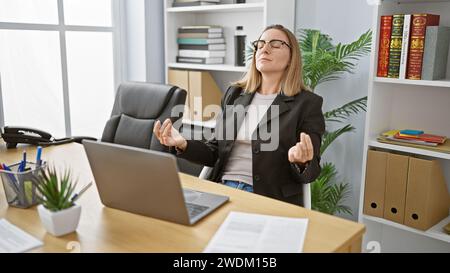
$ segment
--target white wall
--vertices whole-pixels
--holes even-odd
[[[363,0],[296,0],[296,28],[311,28],[318,29],[332,37],[334,42],[348,43],[354,41],[363,33],[372,27],[372,7]],[[334,162],[337,168],[339,181],[345,180],[351,184],[352,195],[348,202],[353,211],[353,216],[344,216],[351,219],[357,220],[362,165],[365,113],[358,115],[348,121],[356,128],[356,132],[344,134],[330,146],[325,153],[322,162]],[[346,75],[339,80],[319,85],[315,91],[324,98],[323,112],[339,107],[348,102],[368,95],[369,55],[360,60],[354,74]],[[328,129],[336,129],[343,125],[338,125]]]
[[[165,81],[164,47],[165,49],[164,40],[164,1],[162,0],[157,1],[153,0],[146,0],[146,9],[145,13],[146,23],[146,43],[147,57],[146,55],[147,63],[147,82],[162,83]]]
[[[128,81],[156,82],[160,83],[164,82],[164,39],[163,0],[156,1],[152,0],[133,0],[131,1],[125,1],[125,26],[126,48],[127,70],[124,79]]]
[[[146,70],[145,49],[146,45],[145,36],[145,1],[142,0],[125,1],[125,31],[126,43],[127,65],[127,75],[124,75],[124,79],[128,81],[146,81]]]

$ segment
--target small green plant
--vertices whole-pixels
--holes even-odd
[[[42,170],[37,177],[34,182],[37,190],[40,195],[39,200],[42,205],[47,209],[54,212],[60,211],[71,207],[75,204],[72,200],[73,193],[76,186],[76,184],[72,179],[70,170],[63,171],[63,174],[57,172],[55,167],[50,167],[46,170]]]

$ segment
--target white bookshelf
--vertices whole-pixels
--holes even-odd
[[[211,65],[197,64],[177,63],[169,63],[168,66],[170,68],[188,69],[199,70],[213,71],[234,72],[246,72],[247,68],[245,67],[230,65],[223,64],[219,65]]]
[[[446,243],[450,243],[450,236],[442,232],[442,228],[448,223],[450,222],[450,216],[441,221],[437,224],[429,229],[425,231],[418,230],[398,223],[381,218],[366,215],[362,215],[364,219],[372,222],[390,226],[398,229],[417,234],[438,240]]]
[[[203,121],[198,121],[186,119],[183,119],[183,124],[190,125],[199,126],[212,129],[215,128],[216,124],[216,121],[214,120]]]
[[[375,77],[374,80],[375,82],[392,84],[398,84],[413,85],[422,86],[439,87],[443,87],[450,88],[450,79],[438,80],[431,81],[427,80],[416,80],[402,79],[398,79],[379,77]]]
[[[359,221],[366,225],[365,244],[369,241],[378,241],[381,246],[381,251],[391,252],[430,251],[441,251],[450,252],[450,236],[441,231],[443,226],[450,221],[450,216],[428,230],[422,231],[384,219],[363,214],[364,194],[367,154],[367,150],[374,148],[389,151],[395,151],[410,154],[415,156],[439,160],[443,169],[448,190],[450,187],[450,154],[423,149],[377,142],[376,138],[382,132],[393,129],[421,129],[429,133],[450,136],[450,55],[448,64],[446,79],[435,81],[413,80],[404,80],[376,77],[378,57],[380,15],[423,13],[440,14],[440,26],[450,26],[450,0],[433,1],[421,0],[368,0],[367,2],[373,4],[373,41],[370,68],[364,148],[362,177],[360,191]]]
[[[370,147],[379,148],[392,151],[396,151],[417,155],[421,155],[426,156],[431,158],[442,159],[450,160],[450,154],[446,153],[438,152],[430,150],[417,148],[391,144],[378,142],[376,139],[371,139],[373,140],[369,140],[368,145]]]
[[[184,7],[172,7],[173,0],[164,0],[165,16],[164,15],[165,26],[165,49],[166,83],[168,79],[167,72],[169,68],[192,70],[210,71],[222,91],[225,92],[230,83],[240,79],[247,70],[247,67],[234,66],[234,33],[237,26],[243,26],[247,36],[247,43],[256,40],[261,32],[267,25],[274,24],[281,24],[295,32],[295,0],[248,0],[242,4],[234,4],[232,0],[222,0],[220,4],[215,5]],[[176,58],[178,50],[177,39],[177,34],[178,28],[184,25],[219,25],[223,27],[226,46],[225,64],[215,65],[177,63]],[[206,122],[191,122],[185,119],[183,123],[211,128],[215,123],[210,121]]]
[[[263,11],[265,6],[263,2],[258,3],[252,3],[234,4],[230,4],[210,5],[204,6],[182,7],[171,7],[167,8],[167,12],[172,13],[180,12],[187,13],[207,13],[230,12],[240,12],[259,11]]]

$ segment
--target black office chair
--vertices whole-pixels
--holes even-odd
[[[112,112],[111,117],[106,123],[101,140],[107,142],[148,149],[160,151],[164,151],[168,150],[153,136],[153,126],[157,119],[163,121],[170,117],[173,123],[182,117],[182,113],[177,117],[171,117],[172,108],[177,105],[184,105],[186,97],[186,91],[175,86],[160,84],[130,82],[128,83],[122,83],[119,87],[116,96]]]
[[[178,117],[171,117],[171,113],[174,106],[179,105],[184,105],[187,92],[184,90],[175,86],[161,84],[129,82],[131,83],[122,83],[119,87],[116,96],[112,112],[111,117],[107,122],[104,129],[101,141],[154,150],[167,152],[168,148],[161,145],[157,138],[153,136],[153,126],[157,119],[162,122],[169,117],[173,123],[182,118],[182,111]],[[177,158],[178,168],[182,172],[197,176],[202,167],[183,159]]]

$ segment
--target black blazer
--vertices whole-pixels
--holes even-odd
[[[251,142],[252,148],[253,188],[255,193],[298,205],[303,205],[302,190],[302,184],[314,181],[320,173],[320,151],[321,139],[325,129],[324,117],[321,109],[323,100],[321,96],[308,91],[302,91],[298,94],[291,97],[279,94],[271,105],[279,105],[279,114],[272,117],[268,110],[267,122],[260,123]],[[243,114],[237,117],[232,113],[240,105],[247,107],[251,102],[255,93],[243,92],[240,87],[230,86],[222,98],[222,114],[217,118],[216,127],[213,138],[207,141],[188,140],[185,151],[176,155],[180,157],[202,165],[214,167],[210,180],[220,182],[224,168],[230,155],[239,128],[244,118]],[[290,163],[288,159],[288,150],[299,141],[301,132],[309,134],[314,148],[314,157],[306,166]],[[279,144],[277,149],[272,151],[263,151],[260,145],[269,142],[260,137],[259,130],[262,126],[266,126],[265,130],[270,131],[270,124],[277,115],[279,119]],[[224,140],[218,137],[221,131],[225,137],[227,128],[234,126],[234,138],[230,140]]]

